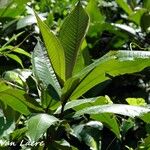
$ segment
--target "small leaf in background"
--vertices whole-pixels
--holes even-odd
[[[125,136],[125,135],[128,131],[129,130],[134,127],[135,123],[134,125],[134,119],[133,121],[130,117],[129,119],[125,120],[127,119],[123,120],[121,127],[121,131],[123,136]]]
[[[99,9],[97,5],[97,1],[95,0],[90,0],[88,4],[86,9],[90,17],[90,25],[89,30],[87,34],[92,37],[95,36],[96,36],[102,32],[104,30],[103,25],[103,24],[105,20],[104,14],[103,16]]]
[[[144,0],[143,3],[144,8],[147,8],[145,9],[150,10],[150,1],[148,0]]]
[[[42,113],[44,114],[38,114],[32,117],[28,120],[26,125],[28,129],[26,133],[26,134],[30,141],[31,141],[35,142],[39,140],[40,137],[41,139],[41,137],[46,131],[50,126],[56,124],[58,121],[59,123],[59,120],[53,116],[46,114]]]
[[[150,136],[148,136],[148,137],[142,140],[141,143],[140,145],[139,143],[138,150],[149,150],[150,148]]]
[[[22,61],[17,55],[13,54],[6,54],[6,56],[12,59],[21,65],[22,69],[23,67],[24,69]]]
[[[126,102],[127,101],[129,105],[140,106],[146,106],[147,105],[144,99],[142,98],[126,98]]]
[[[128,18],[129,20],[133,21],[138,25],[140,25],[141,18],[143,14],[148,10],[144,9],[142,9],[142,8],[132,13]]]
[[[116,0],[117,4],[129,15],[132,14],[133,11],[132,10],[128,4],[125,0]]]
[[[15,123],[15,119],[17,119],[17,116],[15,115],[15,111],[13,110],[9,107],[8,107],[4,109],[0,104],[1,109],[2,107],[4,112],[3,115],[0,115],[0,139],[4,138],[8,138],[10,134],[14,131],[16,126]]]
[[[140,21],[141,28],[146,32],[150,32],[150,12],[147,12],[143,14]]]

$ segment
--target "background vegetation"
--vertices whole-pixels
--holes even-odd
[[[150,149],[150,116],[149,112],[150,94],[150,51],[150,0],[95,0],[31,0],[0,0],[0,149],[43,150],[124,150],[132,150],[133,149],[146,150]]]

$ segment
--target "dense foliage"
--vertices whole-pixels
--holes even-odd
[[[63,0],[59,1],[51,0],[0,0],[0,104],[0,149],[43,150],[120,150],[128,149],[131,150],[135,149],[144,150],[150,149],[150,104],[149,85],[150,79],[149,75],[150,59],[150,1],[148,0],[87,0]]]

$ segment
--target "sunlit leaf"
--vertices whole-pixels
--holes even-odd
[[[26,134],[30,141],[36,142],[46,131],[51,125],[56,124],[59,120],[53,116],[46,114],[42,113],[44,114],[38,114],[30,118],[27,122],[27,126],[28,130]]]
[[[76,62],[76,60],[80,46],[82,42],[84,37],[87,30],[89,17],[88,16],[84,9],[82,7],[81,3],[79,2],[72,12],[69,15],[64,21],[64,22],[60,30],[59,37],[60,40],[64,49],[65,54],[66,66],[66,77],[68,78],[72,76],[73,69]]]
[[[86,108],[75,113],[75,117],[78,116],[85,114],[94,114],[109,113],[113,113],[122,115],[132,117],[137,117],[141,116],[145,113],[146,113],[150,112],[150,109],[145,107],[137,106],[133,106],[122,104],[110,104],[112,105],[107,105],[93,106]]]
[[[49,27],[43,22],[42,21],[35,12],[35,15],[37,19],[38,25],[41,31],[43,38],[47,51],[50,61],[55,72],[61,81],[62,83],[62,85],[65,80],[65,57],[64,50],[60,42],[56,37],[52,31],[50,31]]]

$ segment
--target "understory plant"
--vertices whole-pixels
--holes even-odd
[[[19,72],[15,72],[17,77],[17,82],[11,83],[8,79],[8,71],[6,74],[0,81],[0,96],[1,104],[0,118],[1,122],[0,131],[0,147],[8,149],[23,149],[56,150],[99,150],[103,148],[103,137],[102,132],[105,127],[111,131],[115,136],[117,140],[121,143],[125,134],[133,125],[134,118],[138,118],[148,123],[150,122],[149,115],[150,110],[147,104],[142,101],[142,106],[140,106],[139,99],[134,99],[135,103],[139,103],[135,106],[131,105],[131,100],[127,99],[130,105],[124,104],[114,104],[111,99],[107,96],[90,97],[90,95],[87,96],[87,92],[97,85],[103,85],[104,82],[111,80],[117,76],[139,72],[145,68],[150,66],[150,51],[128,50],[116,50],[110,51],[100,58],[94,61],[88,66],[85,63],[85,57],[82,52],[84,45],[86,33],[87,33],[89,24],[89,16],[79,1],[74,8],[64,21],[58,33],[54,33],[40,18],[35,12],[35,16],[43,39],[38,38],[37,43],[32,54],[31,63],[32,61],[32,70],[23,70]],[[32,92],[32,87],[36,87],[35,93]],[[33,86],[28,82],[32,82]],[[123,121],[122,125],[119,124]]]

